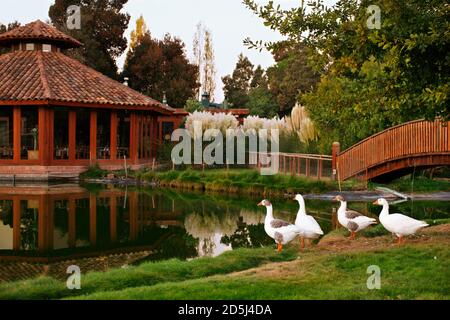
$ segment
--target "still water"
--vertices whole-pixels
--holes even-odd
[[[122,267],[144,261],[175,258],[190,259],[202,256],[216,256],[226,251],[242,247],[274,246],[273,240],[264,233],[265,208],[255,206],[262,199],[237,196],[215,195],[146,188],[137,188],[93,185],[60,185],[46,186],[0,187],[0,282],[28,278],[43,274],[58,277],[64,277],[67,266],[73,264],[81,265],[83,271],[104,270],[114,267]],[[405,213],[419,219],[433,219],[450,218],[450,202],[414,201],[392,206],[392,211]],[[337,204],[329,201],[307,200],[307,212],[315,216],[325,233],[337,228],[336,210]],[[293,222],[298,208],[297,202],[287,199],[272,200],[275,216]],[[381,209],[366,202],[354,202],[350,207],[375,218]]]

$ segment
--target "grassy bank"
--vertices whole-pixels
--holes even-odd
[[[410,176],[402,178],[393,181],[387,184],[378,184],[372,183],[369,187],[374,188],[377,186],[386,186],[392,189],[402,192],[410,193],[415,192],[431,192],[446,191],[450,191],[450,181],[439,179],[431,179],[424,176],[420,176],[413,179],[412,180]]]
[[[149,262],[136,266],[123,269],[115,269],[108,272],[92,272],[82,277],[82,290],[68,290],[65,283],[49,277],[43,277],[30,280],[8,283],[0,285],[0,299],[59,299],[72,296],[91,294],[97,292],[104,292],[121,290],[127,288],[145,285],[149,286],[174,281],[181,281],[234,272],[256,267],[268,262],[287,261],[295,259],[296,253],[292,250],[287,250],[280,255],[270,248],[255,249],[244,249],[227,252],[218,257],[197,259],[189,262],[174,259],[160,262]]]
[[[319,180],[280,174],[269,176],[263,176],[257,170],[247,169],[211,169],[203,171],[197,170],[187,169],[182,171],[177,170],[161,172],[144,171],[134,172],[133,177],[141,180],[154,182],[162,187],[178,188],[183,189],[240,194],[248,194],[270,196],[281,196],[287,193],[320,193],[331,191],[339,190],[338,182],[326,180]],[[359,183],[355,181],[348,181],[341,184],[343,190],[361,190],[365,188],[365,184]]]
[[[330,235],[318,244],[299,253],[297,243],[290,246],[281,254],[276,253],[274,247],[255,249],[239,249],[214,258],[203,258],[190,261],[173,260],[162,262],[144,263],[140,266],[114,270],[102,273],[92,273],[82,276],[82,290],[67,290],[64,283],[50,278],[43,278],[0,285],[0,299],[55,299],[59,298],[82,299],[450,299],[450,270],[447,265],[450,261],[449,238],[450,225],[444,224],[426,229],[424,235],[408,239],[406,245],[400,247],[394,244],[391,236],[381,236],[370,238],[359,236],[357,240],[352,241],[339,234]],[[381,271],[381,290],[369,290],[366,285],[368,277],[367,268],[372,265],[379,266]]]
[[[162,172],[145,170],[128,172],[128,177],[136,180],[154,183],[162,187],[191,190],[237,194],[258,195],[268,197],[279,197],[289,193],[321,193],[340,190],[347,191],[366,190],[366,183],[353,180],[342,182],[340,186],[337,181],[319,180],[303,177],[280,174],[269,176],[263,176],[257,170],[249,169],[206,169],[206,171],[187,169],[185,170],[171,170]],[[443,179],[430,179],[424,176],[419,176],[413,180],[409,177],[401,178],[386,184],[369,183],[369,189],[373,190],[378,186],[384,186],[402,192],[434,192],[450,190],[450,181]],[[125,176],[125,171],[109,172],[101,169],[97,166],[93,166],[86,172],[81,175],[82,180],[97,179],[103,179],[112,174],[119,179]]]

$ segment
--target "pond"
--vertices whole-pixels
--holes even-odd
[[[0,186],[0,282],[46,275],[65,278],[67,265],[79,265],[83,272],[94,270],[101,271],[116,267],[122,267],[144,261],[175,258],[182,259],[192,259],[201,256],[216,256],[226,251],[244,247],[274,246],[274,242],[264,233],[265,208],[255,206],[261,199],[257,198],[186,192],[160,189],[91,185],[72,185],[30,186],[12,187]],[[393,205],[391,210],[405,213],[417,219],[441,219],[450,217],[450,201],[414,201]],[[320,200],[306,200],[307,212],[315,216],[325,233],[337,228],[336,203]],[[275,216],[293,222],[298,209],[297,202],[287,199],[272,199]],[[368,202],[352,202],[348,206],[375,218],[381,209]]]

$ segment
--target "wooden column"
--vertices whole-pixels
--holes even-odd
[[[93,164],[97,158],[97,112],[95,111],[91,111],[90,116],[90,163]]]
[[[118,122],[117,111],[113,110],[112,112],[111,110],[111,119],[110,138],[110,159],[112,160],[116,160],[117,158],[117,126]]]
[[[48,196],[40,195],[39,198],[38,221],[38,242],[37,246],[39,252],[45,251],[48,247],[49,244],[46,240],[50,227],[47,225],[55,223],[53,220],[49,221],[48,210],[48,202],[47,204]]]
[[[113,243],[117,241],[117,200],[116,196],[112,196],[110,200],[110,239]]]
[[[97,234],[96,236],[97,228],[96,222],[97,214],[97,209],[96,196],[92,194],[90,196],[90,219],[89,228],[90,232],[89,233],[89,237],[91,246],[96,246]]]
[[[44,236],[46,240],[46,250],[50,250],[53,249],[54,245],[54,223],[55,225],[54,218],[54,203],[53,201],[49,201],[43,205],[41,210],[41,204],[40,206],[39,213],[40,215],[42,211],[45,215],[44,218],[46,221],[46,235]]]
[[[76,200],[72,198],[69,199],[68,208],[68,245],[71,249],[72,248],[76,246]]]
[[[21,141],[21,111],[20,106],[14,106],[13,109],[13,146],[14,150],[13,159],[16,164],[20,161]]]
[[[16,197],[14,198],[13,199],[13,250],[20,250],[20,222],[21,218],[20,205],[20,199]]]
[[[138,135],[137,124],[138,126],[137,119],[137,114],[133,111],[130,116],[130,161],[132,164],[136,164],[137,160],[137,153]]]
[[[338,142],[334,142],[332,145],[332,176],[333,180],[336,180],[337,174],[337,161],[340,150],[340,143]]]
[[[76,111],[71,110],[70,112],[69,110],[69,129],[68,127],[69,133],[69,160],[71,161],[75,161],[76,159],[76,120],[77,122],[76,115]]]
[[[40,106],[38,109],[38,143],[39,157],[39,161],[41,165],[49,165],[49,156],[50,152],[49,147],[50,137],[48,136],[49,130],[48,108],[44,106]]]
[[[47,117],[48,121],[48,126],[47,130],[49,139],[48,144],[48,157],[49,165],[51,165],[53,160],[54,160],[55,155],[54,150],[54,109],[50,109],[49,108]]]

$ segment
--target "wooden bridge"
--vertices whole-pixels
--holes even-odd
[[[344,151],[339,153],[339,143],[333,144],[333,154],[332,167],[337,179],[344,180],[352,178],[381,181],[389,180],[412,172],[416,169],[420,169],[445,165],[450,165],[450,122],[444,122],[437,120],[433,122],[422,120],[416,120],[390,128],[365,139]]]

